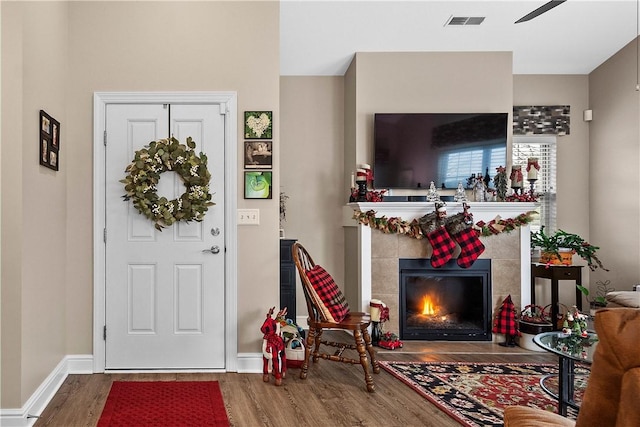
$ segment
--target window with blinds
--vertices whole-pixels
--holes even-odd
[[[485,175],[488,170],[491,177],[495,172],[497,167],[501,166],[505,166],[506,152],[506,147],[504,143],[480,148],[466,148],[450,150],[441,157],[439,163],[439,176],[444,177],[443,182],[447,188],[457,188],[458,183],[466,184],[468,178],[473,174],[477,174]]]
[[[514,136],[512,147],[512,165],[522,165],[523,176],[525,179],[524,184],[526,189],[530,189],[530,184],[527,178],[526,168],[528,158],[534,157],[538,159],[540,170],[538,175],[538,179],[535,183],[535,192],[539,195],[538,199],[540,203],[539,211],[540,215],[531,224],[531,231],[538,231],[543,224],[549,230],[556,230],[556,136]]]

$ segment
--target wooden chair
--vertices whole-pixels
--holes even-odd
[[[371,343],[371,338],[367,328],[371,322],[370,314],[361,312],[351,312],[340,322],[329,321],[313,296],[315,292],[307,272],[313,269],[316,265],[311,257],[302,245],[295,243],[292,248],[293,258],[301,280],[307,306],[309,331],[306,341],[305,356],[300,375],[300,379],[306,379],[308,371],[309,360],[311,356],[314,363],[320,358],[332,361],[361,365],[364,371],[367,390],[371,392],[375,392],[375,386],[371,375],[367,353],[369,354],[374,374],[380,372],[374,349]],[[322,339],[323,329],[331,329],[352,331],[355,343],[330,342]],[[360,359],[353,359],[342,355],[345,349],[357,350]],[[337,348],[333,354],[321,352],[321,345],[324,345]]]

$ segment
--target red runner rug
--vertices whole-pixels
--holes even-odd
[[[165,427],[222,426],[229,426],[228,420],[222,395],[218,382],[212,381],[203,381],[179,382],[175,381],[153,382],[114,381],[97,427],[126,427],[161,426]]]
[[[380,361],[380,366],[463,425],[468,427],[503,426],[503,410],[505,406],[516,405],[528,406],[557,413],[557,400],[546,393],[540,386],[540,378],[549,375],[557,375],[559,367],[555,364],[502,363],[424,362],[392,362]],[[579,402],[586,386],[586,376],[589,372],[584,368],[576,366],[576,389],[575,400]],[[557,392],[557,376],[548,379],[545,383],[548,387]],[[576,413],[571,408],[569,418],[575,419]]]

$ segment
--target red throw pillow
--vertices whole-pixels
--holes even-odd
[[[318,265],[311,270],[305,272],[318,298],[322,304],[321,308],[328,321],[339,323],[349,314],[349,307],[344,295],[336,284],[331,276],[325,269]]]

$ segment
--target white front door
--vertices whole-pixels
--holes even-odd
[[[156,105],[108,104],[106,108],[105,205],[106,210],[105,291],[106,342],[105,353],[105,369],[221,369],[225,367],[225,293],[224,142],[225,138],[224,116],[219,105]],[[183,144],[189,136],[196,142],[196,153],[206,153],[211,176],[210,191],[215,205],[210,207],[202,222],[177,223],[160,231],[133,207],[132,202],[123,200],[124,188],[120,180],[124,178],[126,166],[132,161],[135,152],[150,142],[173,135]],[[163,172],[157,191],[169,199],[177,198],[186,190],[181,178],[173,172]]]

